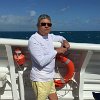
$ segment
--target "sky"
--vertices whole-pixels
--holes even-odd
[[[40,14],[47,14],[51,17],[53,26],[52,27],[52,31],[100,31],[100,0],[0,0],[0,31],[36,31],[37,29],[36,25],[37,23],[37,19]]]

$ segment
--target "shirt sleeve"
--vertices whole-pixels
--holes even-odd
[[[57,51],[55,50],[49,51],[51,52],[47,54],[49,55],[44,55],[44,51],[41,46],[39,42],[34,39],[33,39],[29,41],[28,44],[28,48],[32,57],[34,61],[42,67],[44,67],[52,61],[55,57],[57,53]]]
[[[51,34],[52,38],[54,42],[61,42],[62,44],[63,40],[66,40],[63,36]]]

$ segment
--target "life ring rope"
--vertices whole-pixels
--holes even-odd
[[[60,76],[62,84],[63,83],[65,83],[65,81],[61,74],[60,75],[59,68],[57,66],[57,70]]]
[[[67,64],[71,61],[68,59],[66,59],[68,60],[64,63]]]

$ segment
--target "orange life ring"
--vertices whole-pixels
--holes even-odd
[[[59,60],[61,62],[66,64],[67,72],[63,79],[64,79],[64,83],[60,80],[62,79],[54,79],[55,85],[57,87],[63,87],[73,76],[74,72],[75,68],[74,70],[74,65],[72,61],[66,57],[61,55],[60,54],[57,58],[57,60]]]
[[[22,66],[25,62],[25,57],[22,53],[20,49],[16,49],[15,51],[14,58],[15,62],[16,60],[17,65]]]

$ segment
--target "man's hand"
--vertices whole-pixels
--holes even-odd
[[[62,46],[68,50],[70,47],[70,45],[67,40],[63,40]]]
[[[64,54],[70,47],[70,45],[67,40],[64,40],[62,44],[62,47],[54,49],[57,51],[57,54]]]
[[[62,47],[54,49],[57,51],[57,54],[63,54],[68,50],[66,48]]]

